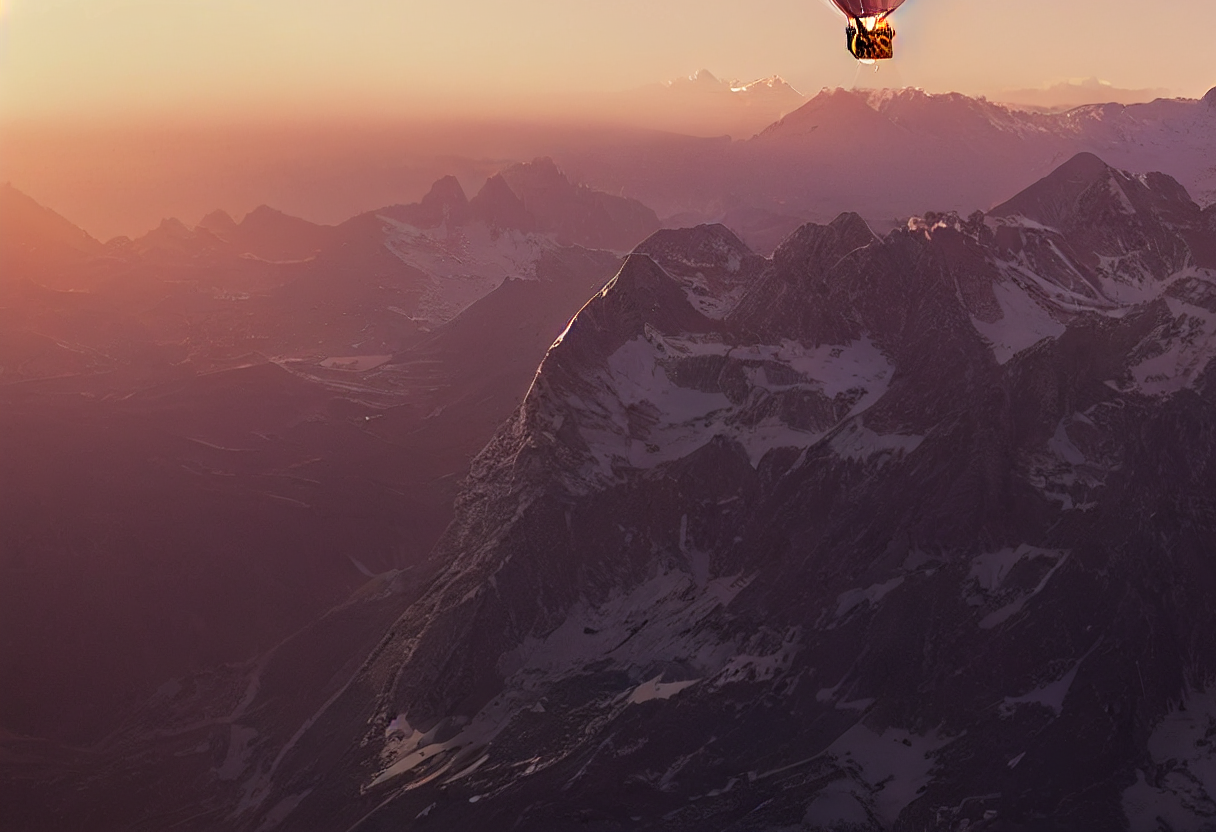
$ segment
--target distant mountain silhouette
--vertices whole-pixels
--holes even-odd
[[[721,80],[705,68],[688,76],[619,93],[592,97],[586,102],[601,118],[679,133],[702,136],[729,135],[737,139],[745,139],[805,103],[806,98],[778,75],[746,82]]]
[[[961,94],[932,94],[909,88],[898,90],[825,89],[745,142],[664,135],[616,146],[611,150],[573,147],[554,157],[559,165],[579,172],[581,180],[605,192],[625,192],[649,205],[674,225],[724,220],[728,214],[758,220],[761,234],[774,216],[823,222],[845,209],[858,212],[879,228],[891,228],[927,204],[964,213],[985,208],[1041,178],[1078,152],[1092,152],[1121,168],[1140,171],[1159,170],[1177,179],[1202,206],[1216,201],[1216,99],[1211,93],[1203,100],[1164,99],[1135,105],[1091,104],[1062,115],[1028,112]],[[748,224],[732,227],[761,251],[773,244],[771,234],[762,245]]]
[[[154,229],[130,242],[130,249],[141,254],[173,258],[194,257],[204,252],[223,249],[227,242],[208,229],[201,226],[195,229],[190,229],[178,218],[166,218]]]
[[[196,228],[205,228],[222,239],[228,240],[236,233],[238,226],[234,219],[225,211],[220,208],[203,217]]]
[[[469,215],[471,219],[479,220],[495,229],[513,229],[523,231],[539,230],[539,225],[520,198],[515,193],[502,175],[498,174],[489,178],[478,194],[469,201]]]
[[[232,232],[231,243],[243,251],[270,260],[285,260],[304,259],[313,255],[333,238],[332,227],[319,225],[284,213],[268,206],[262,205],[250,212]]]
[[[378,212],[400,220],[416,227],[426,229],[435,228],[446,223],[455,226],[463,224],[469,217],[469,201],[457,178],[450,175],[437,180],[419,203],[395,206],[383,209]]]
[[[1063,81],[1045,87],[1002,91],[991,96],[994,100],[1017,107],[1059,112],[1091,104],[1114,102],[1124,104],[1143,103],[1170,96],[1167,89],[1122,89],[1093,77],[1080,80]]]
[[[553,234],[559,244],[618,250],[627,250],[660,226],[655,212],[636,200],[605,193],[586,186],[573,184],[550,157],[542,157],[531,162],[511,165],[489,179],[472,199],[467,199],[458,181],[452,175],[438,180],[418,204],[392,206],[373,212],[421,229],[458,228],[472,222],[480,222],[496,229]]]
[[[659,227],[658,219],[654,212],[636,200],[604,193],[591,188],[570,183],[550,157],[506,168],[501,175],[513,192],[519,195],[530,216],[535,217],[541,229],[554,232],[559,242],[597,248],[620,250],[628,249]]]
[[[8,260],[36,258],[72,259],[82,256],[95,255],[104,251],[104,245],[51,209],[44,207],[8,183],[0,186],[0,241],[0,267]]]

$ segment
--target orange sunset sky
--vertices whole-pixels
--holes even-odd
[[[708,68],[720,77],[746,79],[779,74],[804,91],[851,84],[858,69],[843,51],[840,19],[824,0],[265,0],[0,0],[3,18],[0,99],[6,117],[208,110],[227,112],[328,108],[479,110],[489,107],[542,109],[553,94],[627,88]],[[1186,15],[1168,16],[1150,0],[909,0],[897,15],[901,36],[899,62],[887,72],[893,83],[974,94],[1041,85],[1061,78],[1097,76],[1124,88],[1162,88],[1193,98],[1212,86],[1216,65],[1209,49],[1179,48],[1179,44],[1207,42],[1216,27],[1216,2],[1192,3]],[[1192,41],[1172,28],[1210,34]]]
[[[307,119],[311,121],[450,117],[585,117],[588,94],[635,88],[707,68],[720,78],[746,80],[779,74],[805,94],[833,86],[917,86],[933,92],[998,95],[1001,90],[1038,87],[1065,79],[1098,77],[1120,89],[1156,89],[1175,96],[1198,97],[1216,83],[1216,59],[1206,45],[1216,27],[1216,1],[1197,2],[1185,15],[1168,16],[1151,0],[908,0],[894,17],[900,33],[897,59],[877,73],[854,62],[844,49],[843,18],[824,0],[222,0],[0,0],[0,164],[0,177],[65,210],[64,198],[85,186],[98,142],[72,149],[76,137],[126,124],[171,125]],[[81,217],[97,234],[140,230]]]

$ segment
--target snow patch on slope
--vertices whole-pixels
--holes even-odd
[[[536,261],[543,253],[558,246],[548,235],[531,234],[512,229],[492,229],[479,221],[456,228],[421,229],[379,214],[383,224],[386,248],[397,258],[427,274],[431,281],[423,291],[419,307],[418,318],[434,325],[449,320],[469,305],[488,294],[507,278],[536,279]]]
[[[990,344],[998,363],[1005,364],[1016,354],[1046,338],[1056,339],[1065,331],[1066,326],[1055,318],[1034,296],[1014,280],[993,283],[992,289],[1002,313],[1001,319],[990,324],[972,316],[972,322],[976,329]]]
[[[626,592],[620,592],[597,606],[582,600],[559,626],[543,637],[530,636],[498,662],[500,670],[511,675],[511,684],[529,688],[545,679],[556,679],[603,658],[625,667],[664,661],[689,665],[705,676],[719,671],[736,652],[732,644],[721,645],[709,632],[688,632],[729,602],[751,582],[741,575],[711,578],[699,589],[694,575],[678,569],[659,569],[652,578]]]
[[[746,291],[748,285],[741,277],[742,256],[724,240],[715,239],[711,242],[713,251],[721,262],[703,262],[680,258],[676,261],[684,268],[675,270],[689,303],[702,314],[713,320],[722,320],[736,307]],[[664,265],[668,266],[673,257],[668,252]]]
[[[774,345],[732,346],[708,336],[666,337],[650,329],[618,348],[607,360],[607,372],[599,383],[605,394],[592,401],[571,402],[579,412],[579,429],[602,475],[612,478],[616,465],[644,469],[685,457],[718,436],[730,437],[745,447],[754,466],[773,447],[806,448],[820,440],[834,425],[814,431],[791,426],[773,414],[757,420],[747,418],[747,410],[763,395],[798,390],[820,394],[830,400],[846,395],[852,404],[845,418],[867,409],[885,393],[895,368],[868,336],[848,344],[807,347],[791,340]],[[751,391],[746,401],[736,405],[723,392],[708,392],[678,385],[668,373],[673,361],[691,357],[715,357],[757,365],[745,372]],[[867,433],[856,446],[846,446],[844,451],[864,458],[883,450],[913,450],[919,437],[887,438]],[[760,364],[780,364],[792,371],[794,381],[774,382]]]
[[[1000,707],[1001,715],[1010,716],[1019,705],[1035,704],[1052,710],[1057,717],[1062,713],[1064,702],[1079,669],[1081,661],[1077,661],[1063,676],[1025,694],[1015,697],[1005,697]]]
[[[1135,390],[1148,395],[1159,396],[1168,395],[1193,386],[1199,376],[1216,355],[1216,314],[1169,296],[1166,300],[1175,320],[1165,331],[1158,331],[1149,337],[1157,343],[1148,346],[1153,354],[1130,368]]]
[[[830,399],[854,389],[864,388],[868,395],[854,407],[853,413],[860,412],[886,392],[894,367],[877,345],[868,335],[863,335],[859,340],[841,345],[826,344],[811,348],[795,341],[783,340],[780,345],[773,346],[765,345],[734,348],[730,353],[731,357],[745,359],[770,360],[785,364],[808,379]]]
[[[629,704],[639,704],[655,700],[666,700],[701,681],[700,679],[687,680],[667,683],[662,682],[663,674],[659,675],[641,684],[631,692],[628,698]]]
[[[1185,707],[1171,711],[1154,730],[1147,742],[1153,765],[1151,769],[1137,771],[1137,782],[1123,792],[1122,803],[1131,829],[1167,828],[1172,829],[1208,829],[1216,816],[1216,689],[1201,693],[1193,692],[1186,697]]]
[[[253,750],[252,745],[259,733],[255,729],[233,723],[230,727],[230,733],[229,742],[224,762],[215,772],[217,779],[221,781],[232,781],[237,779],[250,765]]]
[[[835,453],[843,458],[864,462],[877,455],[882,455],[881,464],[892,458],[909,454],[916,450],[924,440],[925,436],[902,434],[879,434],[865,427],[860,420],[856,420],[836,434],[830,441],[830,446]]]
[[[1015,548],[1006,548],[996,552],[983,554],[973,559],[968,578],[976,581],[982,591],[988,595],[999,591],[1003,582],[1016,564],[1023,560],[1044,557],[1059,561],[1067,553],[1063,550],[1049,550],[1023,544]]]
[[[876,608],[888,594],[898,588],[905,580],[905,576],[899,576],[880,584],[875,584],[868,587],[849,590],[839,595],[836,609],[828,629],[834,628],[838,622],[863,604],[867,604],[871,608]]]
[[[1043,591],[1052,577],[1068,559],[1069,550],[1047,550],[1023,544],[1018,547],[981,555],[973,559],[965,586],[966,600],[972,606],[988,606],[991,611],[993,603],[1002,604],[984,616],[979,623],[980,629],[990,629],[998,626],[1019,613],[1027,603]],[[1054,561],[1053,565],[1043,574],[1035,586],[1029,589],[1007,588],[1005,582],[1020,561],[1046,558]],[[978,588],[979,592],[967,592],[967,588]]]
[[[935,732],[920,736],[901,729],[889,728],[879,733],[859,721],[830,745],[826,752],[834,758],[845,776],[835,780],[817,794],[806,809],[802,825],[812,828],[836,828],[841,824],[855,824],[869,828],[870,814],[886,829],[893,828],[900,814],[932,781],[935,753],[951,741]]]
[[[471,718],[456,717],[442,721],[425,732],[411,727],[406,714],[399,714],[387,725],[380,770],[368,784],[374,787],[410,774],[415,778],[403,788],[413,789],[446,776],[445,783],[473,772],[474,767],[503,765],[494,749],[494,740],[516,719],[527,713],[543,713],[543,693],[555,682],[585,673],[588,665],[605,662],[629,673],[635,685],[600,702],[606,716],[631,705],[666,700],[725,668],[739,657],[738,645],[731,641],[720,641],[709,619],[748,585],[751,579],[740,576],[717,577],[699,587],[693,575],[678,569],[659,569],[650,579],[626,591],[620,591],[600,605],[581,600],[558,627],[544,636],[531,636],[499,658],[498,669],[506,678],[505,690]],[[654,674],[653,668],[661,666],[690,668],[697,678],[664,681],[668,669]]]
[[[1073,466],[1086,464],[1086,457],[1076,446],[1068,435],[1067,428],[1071,419],[1065,418],[1058,423],[1056,431],[1048,442],[1048,449],[1066,463]]]
[[[782,671],[792,666],[793,656],[801,650],[800,629],[796,628],[786,634],[779,648],[772,652],[764,654],[745,652],[732,656],[713,680],[714,687],[720,687],[733,682],[765,682],[773,679]],[[758,649],[759,645],[744,645],[744,649],[748,651]],[[752,640],[759,641],[759,637]]]

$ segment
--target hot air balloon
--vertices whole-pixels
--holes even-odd
[[[831,0],[848,18],[846,33],[848,50],[857,60],[868,62],[892,58],[895,31],[888,21],[888,16],[903,4],[904,0]]]

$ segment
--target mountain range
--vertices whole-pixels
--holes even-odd
[[[322,226],[263,205],[238,221],[224,211],[102,243],[9,185],[0,189],[0,824],[17,828],[176,829],[883,829],[1206,828],[1216,817],[1210,543],[1216,306],[1216,96],[1035,114],[953,94],[826,90],[745,141],[644,133],[551,143],[534,162],[493,164],[476,193],[445,175],[421,198]],[[793,99],[780,79],[738,86],[701,74],[661,92],[673,101],[727,95],[750,112]]]
[[[10,186],[0,192],[0,483],[0,731],[70,743],[94,743],[167,678],[259,655],[339,602],[374,574],[418,564],[448,523],[455,489],[471,458],[522,397],[547,347],[584,300],[614,274],[620,255],[571,243],[591,238],[627,249],[658,226],[654,216],[636,203],[571,186],[549,162],[507,170],[522,199],[498,176],[470,201],[446,178],[419,205],[386,207],[337,226],[319,226],[263,206],[238,222],[217,211],[193,229],[171,219],[144,236],[101,243]],[[468,209],[458,217],[444,215],[448,201]]]
[[[104,743],[41,764],[68,771],[75,805],[92,807],[93,828],[130,828],[134,816],[191,829],[906,829],[1202,829],[1216,817],[1213,568],[1210,555],[1216,517],[1216,208],[1200,208],[1171,176],[1127,173],[1082,153],[985,214],[922,213],[880,238],[856,213],[801,227],[763,258],[722,225],[659,231],[640,244],[549,347],[523,400],[472,463],[450,524],[423,569],[390,571],[255,662],[169,682]]]
[[[1170,97],[1167,89],[1123,89],[1095,77],[1080,79],[1071,79],[1035,88],[1002,91],[994,96],[994,100],[1011,105],[1019,109],[1037,110],[1047,112],[1060,112],[1097,103],[1115,103],[1126,104],[1147,103],[1157,99]]]
[[[701,69],[691,75],[613,95],[601,95],[583,103],[583,107],[591,109],[598,118],[681,134],[700,136],[729,136],[736,139],[746,139],[804,104],[807,99],[780,76],[744,81],[719,79],[708,70]]]
[[[655,209],[668,226],[723,221],[755,249],[767,253],[804,221],[827,222],[843,209],[856,212],[881,231],[889,230],[928,204],[962,213],[988,209],[1081,151],[1094,153],[1123,169],[1166,172],[1184,185],[1201,206],[1216,200],[1216,89],[1200,100],[1162,99],[1135,105],[1099,104],[1053,114],[1035,113],[958,94],[931,94],[910,87],[902,90],[824,89],[798,108],[747,140],[664,136],[611,149],[572,147],[553,156],[577,180],[609,192],[629,194]]]

